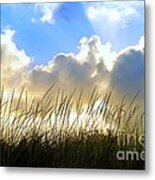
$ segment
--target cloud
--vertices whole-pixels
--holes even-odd
[[[4,30],[3,31],[1,35],[1,68],[2,80],[2,84],[4,84],[6,88],[13,87],[11,88],[18,86],[19,84],[22,80],[24,76],[28,71],[28,69],[29,65],[32,60],[25,52],[23,49],[18,49],[14,41],[15,30],[9,28]]]
[[[144,37],[141,37],[139,42],[138,44],[134,46],[130,46],[119,52],[117,56],[115,64],[109,76],[109,83],[111,87],[114,87],[116,92],[122,96],[126,96],[129,98],[133,97],[139,89],[141,91],[139,99],[140,97],[143,101],[144,99],[144,53]]]
[[[53,93],[57,93],[58,89],[62,91],[69,92],[75,88],[78,94],[84,88],[84,95],[87,100],[94,87],[97,87],[99,93],[103,93],[114,87],[115,89],[117,100],[124,95],[130,97],[135,95],[138,90],[141,90],[141,96],[138,98],[144,99],[144,37],[141,37],[137,45],[127,47],[118,53],[112,51],[112,46],[109,42],[105,44],[103,44],[99,36],[94,35],[90,37],[83,37],[79,42],[79,51],[77,54],[73,53],[59,53],[54,57],[45,65],[37,65],[30,69],[30,65],[32,58],[28,56],[24,50],[18,48],[13,39],[15,31],[11,29],[5,29],[1,35],[1,44],[2,76],[2,81],[6,88],[11,88],[22,87],[24,84],[27,89],[29,93],[38,96],[42,95],[51,85],[55,83],[55,89]]]
[[[43,23],[47,23],[51,24],[55,22],[55,14],[59,9],[61,7],[62,3],[38,3],[40,4],[35,4],[35,10],[40,12],[41,14],[40,21]],[[33,23],[35,22],[36,24],[36,19],[33,18],[31,19]]]
[[[92,54],[93,58],[98,64],[101,60],[104,63],[108,71],[110,71],[112,69],[114,61],[113,63],[113,59],[114,60],[116,56],[116,52],[112,50],[112,46],[110,42],[108,42],[105,44],[103,44],[100,37],[96,35],[94,35],[89,38],[85,37],[81,38],[80,43],[80,48],[79,46],[80,51],[78,55],[77,56],[78,61],[82,61],[82,62],[86,61],[90,61],[90,58],[88,58],[88,54]]]
[[[104,87],[106,84],[106,77],[108,74],[108,69],[107,69],[105,64],[104,63],[104,54],[100,54],[101,50],[104,46],[101,41],[99,37],[94,35],[95,36],[93,36],[89,38],[85,37],[81,39],[79,46],[79,53],[75,54],[71,53],[67,54],[61,53],[56,55],[53,59],[49,61],[47,65],[43,65],[37,66],[34,69],[33,68],[29,74],[27,81],[27,85],[31,90],[35,92],[39,91],[42,92],[44,91],[51,86],[51,84],[55,83],[57,88],[65,90],[67,92],[74,89],[75,87],[78,92],[83,88],[88,92],[85,93],[89,94],[89,93],[95,86],[100,87]]]
[[[87,6],[85,6],[87,16],[92,23],[93,24],[100,24],[100,22],[103,26],[103,22],[106,23],[116,25],[120,28],[120,27],[124,27],[128,25],[128,22],[132,22],[130,21],[134,19],[140,18],[140,14],[138,10],[141,5],[142,7],[142,3],[144,2],[132,2],[134,1],[123,2],[119,1],[121,2],[105,2],[95,3],[91,3]]]

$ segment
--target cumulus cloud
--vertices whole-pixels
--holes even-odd
[[[75,54],[71,53],[67,54],[62,53],[58,54],[50,61],[49,61],[47,65],[36,66],[29,74],[29,76],[27,80],[28,85],[32,91],[42,91],[47,89],[51,84],[55,83],[57,88],[62,89],[64,89],[66,92],[75,89],[80,92],[83,87],[87,92],[87,95],[95,86],[98,87],[104,87],[106,84],[106,79],[108,74],[108,70],[105,64],[104,63],[104,58],[105,60],[104,53],[100,54],[101,50],[100,48],[104,48],[104,46],[101,41],[99,37],[94,35],[95,36],[93,36],[89,38],[85,37],[81,39],[79,46],[79,53]]]
[[[85,97],[87,98],[96,86],[100,93],[102,93],[114,87],[117,94],[118,99],[124,95],[130,97],[135,95],[138,90],[141,90],[141,95],[140,97],[143,101],[144,95],[144,37],[141,37],[137,45],[127,47],[118,53],[112,51],[112,48],[110,43],[103,44],[100,38],[96,35],[89,37],[83,37],[79,42],[79,51],[77,54],[73,53],[59,53],[54,57],[45,65],[36,65],[34,68],[30,69],[30,62],[33,60],[26,53],[24,50],[18,48],[13,39],[15,31],[11,29],[5,29],[1,35],[1,43],[2,81],[5,86],[12,89],[13,88],[25,86],[31,94],[37,95],[41,95],[53,84],[55,84],[55,91],[52,93],[57,93],[57,89],[66,91],[64,92],[69,92],[75,88],[77,93],[83,89],[85,90]]]
[[[40,4],[35,4],[35,10],[40,12],[41,14],[40,21],[43,23],[49,23],[51,24],[55,22],[55,14],[59,9],[61,7],[62,3],[38,3]],[[32,20],[31,18],[32,22],[36,23],[36,19],[32,18]]]
[[[139,42],[138,44],[134,46],[130,46],[119,52],[117,56],[115,64],[109,76],[109,82],[110,86],[114,87],[117,94],[124,95],[130,98],[134,96],[138,90],[141,90],[139,99],[140,98],[144,99],[144,37],[141,37]]]
[[[119,27],[123,27],[127,25],[127,23],[131,21],[134,17],[134,21],[135,19],[140,17],[140,15],[138,11],[138,9],[142,4],[143,3],[129,1],[127,2],[123,2],[119,1],[121,2],[106,2],[94,3],[90,3],[90,5],[86,6],[86,14],[87,16],[93,24],[100,23],[110,23],[119,25]]]
[[[89,59],[88,54],[91,54],[95,57],[91,58],[98,63],[101,61],[104,63],[108,71],[110,71],[112,69],[114,61],[112,60],[114,60],[116,56],[116,52],[112,50],[112,46],[110,42],[108,42],[105,44],[103,44],[100,37],[96,35],[93,35],[93,36],[89,38],[85,37],[81,38],[80,43],[80,48],[79,46],[80,51],[77,55],[76,58],[77,56],[78,61],[82,62],[89,61],[90,63],[90,57]]]
[[[18,86],[22,80],[24,75],[28,72],[28,68],[30,63],[32,60],[26,53],[23,49],[18,49],[18,48],[14,41],[15,30],[11,29],[4,29],[1,35],[1,68],[2,82],[5,86],[7,88],[11,87],[12,88]]]

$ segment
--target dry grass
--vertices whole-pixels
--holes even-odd
[[[88,103],[83,107],[83,91],[77,96],[74,90],[68,94],[63,93],[58,91],[56,96],[53,96],[52,92],[54,88],[53,84],[44,95],[43,97],[38,100],[29,97],[23,87],[18,97],[17,98],[14,90],[9,98],[4,97],[4,89],[2,89],[0,102],[1,106],[1,135],[0,139],[1,153],[1,166],[16,166],[45,167],[88,168],[139,169],[144,169],[145,163],[143,160],[135,160],[121,161],[116,158],[116,153],[120,150],[129,150],[141,152],[144,150],[144,145],[139,142],[138,137],[144,133],[144,115],[143,108],[136,104],[136,98],[139,92],[133,98],[130,103],[125,102],[125,98],[123,98],[117,103],[113,104],[111,101],[113,90],[102,96],[98,94],[95,87],[91,94]],[[130,142],[127,142],[127,135],[134,135]]]

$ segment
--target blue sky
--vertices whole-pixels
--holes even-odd
[[[50,6],[44,8],[43,4],[39,5],[31,4],[5,4],[1,5],[1,33],[5,28],[10,28],[14,29],[16,33],[14,37],[14,41],[19,49],[24,49],[29,56],[35,58],[34,64],[46,64],[52,57],[61,52],[67,53],[71,52],[75,53],[78,52],[78,45],[81,38],[85,36],[89,37],[95,34],[101,37],[102,42],[105,43],[110,42],[112,45],[112,49],[117,52],[126,47],[137,43],[141,36],[144,36],[144,1],[134,1],[129,3],[125,2],[117,2],[89,3],[91,2],[83,3],[78,2],[74,3],[64,3],[54,7]],[[52,15],[50,14],[52,11]]]

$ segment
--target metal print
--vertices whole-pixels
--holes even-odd
[[[144,52],[145,48],[144,43],[144,25],[145,21],[144,14],[145,5],[144,1],[127,1],[122,1],[73,2],[49,3],[27,3],[1,4],[1,84],[0,105],[1,109],[0,113],[1,127],[0,141],[1,157],[0,161],[2,166],[19,167],[40,167],[63,168],[84,168],[107,169],[122,169],[145,170],[144,115],[144,87],[145,67]]]

